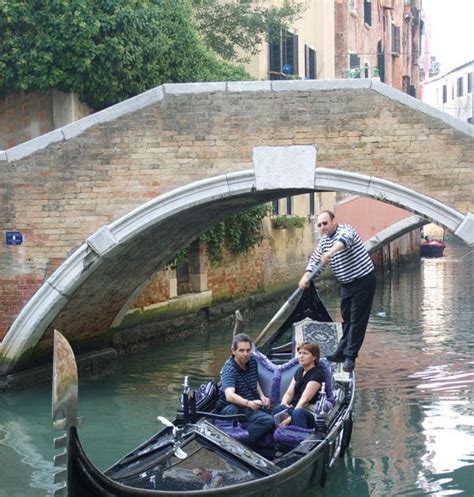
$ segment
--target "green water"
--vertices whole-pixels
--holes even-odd
[[[450,245],[442,259],[422,259],[420,264],[380,278],[366,338],[356,367],[357,387],[352,444],[347,456],[332,466],[325,489],[313,488],[303,497],[456,496],[474,497],[474,351],[473,254],[464,246]],[[184,373],[189,375],[194,386],[217,374],[229,351],[231,325],[208,330],[182,343],[172,344],[121,360],[115,370],[99,377],[79,381],[79,414],[86,417],[86,425],[79,431],[86,451],[97,466],[103,470],[159,428],[155,417],[162,414],[173,419]],[[53,489],[52,441],[53,435],[50,418],[50,386],[0,396],[0,497],[51,496]],[[248,330],[254,337],[271,317],[275,309],[252,318]],[[338,299],[336,294],[322,297],[329,312],[338,319]]]

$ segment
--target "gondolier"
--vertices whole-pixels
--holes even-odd
[[[375,291],[376,283],[373,263],[357,231],[350,224],[338,224],[333,211],[325,210],[320,213],[317,219],[317,225],[322,236],[320,242],[310,257],[305,271],[299,283],[300,288],[305,288],[309,285],[308,276],[318,264],[331,265],[336,278],[341,285],[341,314],[343,322],[343,335],[334,354],[326,357],[333,362],[344,362],[343,370],[347,372],[353,371],[358,354],[363,342]]]

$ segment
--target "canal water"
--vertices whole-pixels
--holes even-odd
[[[315,488],[300,497],[369,497],[474,496],[474,352],[473,254],[466,246],[450,243],[442,259],[422,259],[420,263],[380,278],[365,342],[356,366],[357,384],[352,444],[345,458],[337,461],[330,471],[325,489]],[[193,387],[217,375],[228,354],[232,331],[230,325],[201,332],[183,343],[171,344],[122,360],[112,372],[79,382],[79,414],[87,418],[80,432],[86,451],[97,466],[103,470],[158,429],[157,414],[174,418],[183,375],[190,375]],[[51,497],[53,489],[52,440],[53,434],[50,418],[50,387],[42,386],[24,391],[5,394],[0,397],[0,497]],[[254,337],[274,313],[275,309],[252,318],[248,331]],[[338,318],[338,296],[334,294],[322,297],[332,316]]]

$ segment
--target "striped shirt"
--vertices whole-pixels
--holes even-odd
[[[331,266],[337,280],[343,284],[347,284],[367,275],[374,269],[373,263],[359,235],[351,225],[345,224],[338,224],[335,231],[331,236],[325,235],[322,236],[319,244],[313,252],[309,259],[306,271],[313,271],[320,262],[321,255],[328,251],[335,243],[339,241],[343,243],[345,248],[335,253],[331,258]]]
[[[258,366],[255,358],[252,356],[246,366],[245,370],[241,369],[235,361],[233,356],[225,362],[225,363],[221,371],[221,388],[223,393],[228,387],[235,388],[235,393],[248,400],[254,400],[259,398],[257,390],[258,372]]]

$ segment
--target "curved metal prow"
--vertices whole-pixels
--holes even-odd
[[[173,447],[175,456],[179,459],[184,459],[188,457],[188,454],[182,450],[179,446],[182,440],[181,436],[182,430],[174,425],[171,421],[166,418],[162,416],[157,416],[157,420],[166,426],[172,428],[173,440],[174,440]]]
[[[54,456],[54,466],[60,468],[59,472],[54,474],[54,482],[62,484],[54,493],[54,497],[67,497],[68,493],[67,483],[68,479],[67,469],[69,432],[71,427],[81,427],[85,418],[77,418],[78,390],[78,379],[77,368],[74,354],[70,345],[64,336],[56,330],[54,332],[54,349],[53,364],[52,387],[52,416],[54,429],[57,431],[66,431],[63,435],[54,439],[54,449],[64,449],[62,452]]]
[[[237,309],[235,312],[235,320],[233,332],[233,336],[235,336],[240,333],[243,333],[244,331],[245,326],[243,318],[241,312]]]

